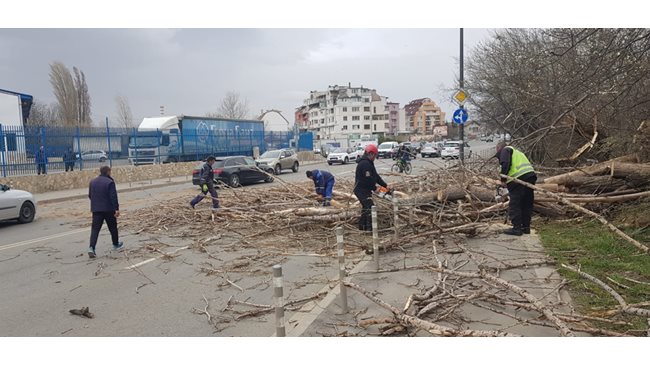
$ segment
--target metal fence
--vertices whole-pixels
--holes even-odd
[[[76,170],[96,169],[102,165],[116,166],[134,164],[146,157],[150,163],[161,163],[179,161],[199,161],[210,155],[218,156],[239,155],[252,156],[255,147],[259,148],[260,154],[268,150],[295,147],[293,132],[244,132],[237,130],[212,130],[201,133],[196,131],[184,132],[174,135],[161,131],[151,131],[145,136],[134,128],[130,129],[111,127],[87,127],[83,128],[65,127],[19,126],[4,126],[0,123],[0,176],[4,177]]]

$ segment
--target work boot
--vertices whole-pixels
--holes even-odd
[[[91,247],[88,250],[88,254],[89,258],[96,258],[96,256],[95,249]]]
[[[119,241],[121,242],[119,242],[115,244],[113,244],[113,250],[118,251],[120,251],[124,246],[123,242]]]
[[[519,228],[514,228],[514,227],[504,231],[503,233],[507,235],[520,236],[523,234],[522,230]]]
[[[328,207],[326,206],[331,206],[331,199],[328,199],[326,198],[323,203],[323,206]]]
[[[521,228],[523,229],[521,230],[523,234],[530,234],[530,227],[523,227],[525,228]]]

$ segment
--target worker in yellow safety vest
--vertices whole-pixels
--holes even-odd
[[[505,142],[501,141],[496,146],[496,156],[499,160],[500,168],[500,174],[508,176],[510,178],[501,178],[501,184],[507,186],[509,197],[509,216],[513,227],[503,232],[506,234],[520,236],[523,234],[530,234],[530,226],[534,200],[534,190],[521,184],[515,183],[512,178],[516,178],[520,180],[534,185],[537,180],[537,177],[532,165],[524,153],[511,146],[506,146]]]

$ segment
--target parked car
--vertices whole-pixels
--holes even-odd
[[[0,221],[7,220],[16,220],[20,223],[28,223],[33,221],[36,211],[36,202],[32,194],[26,191],[21,190],[11,189],[8,185],[0,184]]]
[[[108,157],[107,156],[106,152],[101,150],[93,150],[89,151],[83,152],[81,154],[81,159],[83,160],[90,161],[95,160],[101,162],[102,162],[106,161]]]
[[[357,147],[353,149],[353,151],[350,155],[351,159],[353,156],[356,163],[357,162],[358,163],[362,157],[365,151],[365,148],[362,146],[357,146]]]
[[[421,150],[421,155],[423,158],[428,157],[440,157],[440,152],[434,143],[425,143],[422,149]]]
[[[281,171],[286,169],[290,169],[294,172],[298,172],[299,167],[299,163],[297,155],[293,150],[289,149],[282,149],[280,150],[270,150],[261,155],[257,160],[258,163],[267,165],[273,168],[274,174],[279,175]]]
[[[493,142],[493,135],[483,135],[485,136],[481,136],[480,140],[482,141],[489,142]]]
[[[446,141],[444,144],[440,155],[442,159],[450,159],[454,158],[458,159],[460,156],[460,147],[463,142],[461,141]],[[464,157],[466,158],[470,157],[472,152],[468,143],[466,141],[464,144]]]
[[[360,147],[356,148],[338,148],[334,150],[328,154],[327,158],[328,166],[336,163],[346,164],[352,161],[358,162],[363,154],[363,148]]]
[[[396,142],[392,141],[393,142],[385,142],[379,145],[378,148],[378,158],[393,158],[397,149],[400,145]]]
[[[255,162],[253,158],[245,156],[232,156],[228,157],[218,157],[212,166],[215,177],[213,181],[217,184],[222,183],[232,187],[237,187],[247,183],[253,183],[263,181],[268,183],[273,182],[274,178],[268,174],[273,174],[273,168],[267,165]],[[192,171],[192,183],[195,185],[200,185],[200,172],[203,166],[204,162],[200,162]]]

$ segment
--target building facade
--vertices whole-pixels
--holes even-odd
[[[399,103],[387,103],[387,97],[378,95],[375,89],[361,87],[354,87],[350,84],[346,86],[330,85],[326,91],[311,91],[308,99],[304,99],[304,104],[296,109],[295,118],[296,123],[301,131],[312,131],[316,139],[345,138],[358,138],[363,135],[384,135],[390,133],[391,115],[391,110],[399,112]],[[396,126],[398,114],[393,113],[394,123]]]
[[[405,105],[404,110],[405,121],[407,130],[412,133],[424,135],[432,135],[435,126],[441,126],[445,125],[445,113],[434,101],[429,98],[421,98],[412,101]]]

